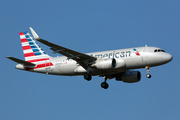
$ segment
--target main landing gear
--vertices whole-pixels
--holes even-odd
[[[109,86],[107,82],[105,82],[109,79],[106,77],[105,76],[105,81],[101,83],[101,87],[105,89],[107,89]],[[89,81],[93,78],[92,77],[91,75],[87,73],[87,74],[84,75],[84,80],[85,78],[88,82]]]
[[[105,76],[105,81],[101,83],[101,87],[105,89],[107,89],[109,86],[107,82],[106,83],[107,79]]]
[[[84,80],[85,78],[88,82],[89,81],[93,78],[92,77],[89,73],[91,69],[90,66],[88,66],[87,71],[87,72],[84,76]]]
[[[145,67],[146,69],[147,75],[146,76],[147,78],[151,78],[151,75],[149,74],[150,70],[148,69],[151,69],[147,66]]]
[[[88,82],[89,81],[92,79],[92,76],[88,74],[85,74],[84,76],[84,80],[85,78]]]

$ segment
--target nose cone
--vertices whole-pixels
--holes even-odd
[[[167,53],[165,56],[166,61],[169,62],[173,59],[173,56],[171,54]]]
[[[169,63],[173,58],[174,57],[170,54],[168,54],[166,58]]]

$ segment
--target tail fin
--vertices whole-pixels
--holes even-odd
[[[44,50],[38,45],[31,35],[27,32],[21,32],[19,33],[20,37],[22,46],[25,59],[25,61],[36,64],[46,63],[50,61],[49,60],[50,56],[46,54]]]

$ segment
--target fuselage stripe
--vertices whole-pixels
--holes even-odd
[[[50,61],[50,63],[38,64],[34,69],[45,67],[53,66],[53,65]]]
[[[53,66],[54,65],[50,62],[48,63],[38,64],[37,66],[33,68],[27,67],[25,67],[27,71],[28,70],[36,69],[40,68]]]
[[[32,62],[30,63],[34,62],[37,62],[42,61],[49,60],[49,58],[42,58],[44,59],[39,59],[29,60],[26,62]]]

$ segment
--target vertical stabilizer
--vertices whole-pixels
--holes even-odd
[[[21,32],[19,33],[20,37],[22,46],[25,59],[25,61],[36,64],[41,64],[50,62],[49,61],[49,55],[47,55],[45,51],[38,45],[31,35],[27,32]]]

